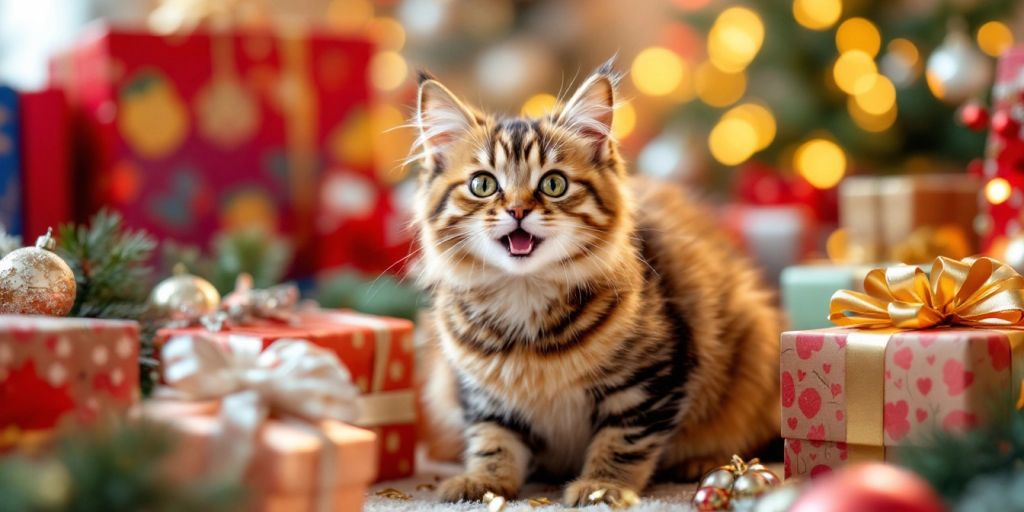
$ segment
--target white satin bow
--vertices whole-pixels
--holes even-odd
[[[221,399],[222,429],[212,448],[211,471],[228,471],[234,475],[242,475],[252,456],[258,429],[271,413],[296,416],[313,421],[328,419],[350,422],[359,416],[358,389],[352,382],[349,371],[332,352],[304,340],[283,339],[276,341],[263,351],[261,339],[245,336],[229,335],[226,343],[199,334],[173,337],[162,349],[165,382],[190,399]]]

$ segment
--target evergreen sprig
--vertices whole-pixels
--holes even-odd
[[[138,320],[144,310],[151,283],[152,271],[149,262],[157,242],[145,232],[129,230],[124,226],[123,219],[119,214],[103,210],[92,217],[88,226],[67,224],[60,227],[58,233],[58,252],[67,262],[75,274],[77,283],[77,293],[71,316]]]
[[[242,496],[240,483],[225,479],[180,481],[168,477],[168,461],[175,449],[175,439],[164,427],[150,422],[127,423],[111,422],[90,429],[66,434],[61,437],[53,450],[42,457],[11,456],[0,459],[0,512],[47,512],[52,511],[89,512],[218,510],[236,510]]]
[[[898,453],[898,462],[922,476],[941,494],[951,502],[974,501],[980,492],[987,492],[999,487],[1003,483],[1024,482],[1021,465],[1024,461],[1024,413],[1016,411],[996,415],[994,419],[969,432],[960,434],[945,432],[937,428],[922,441],[909,446],[901,446]],[[1009,486],[1002,491],[1009,491]]]

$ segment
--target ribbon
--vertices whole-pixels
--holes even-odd
[[[235,290],[224,297],[217,312],[199,317],[198,322],[211,332],[218,332],[224,329],[226,325],[243,325],[257,319],[264,319],[286,324],[295,324],[297,320],[294,313],[300,306],[300,295],[298,289],[294,284],[288,283],[265,289],[255,289],[253,283],[253,277],[247,273],[242,273],[237,277]]]
[[[922,329],[939,325],[956,325],[974,327],[1024,326],[1024,279],[1010,266],[989,257],[966,258],[959,261],[939,256],[933,264],[930,278],[921,268],[914,266],[902,266],[874,269],[865,277],[863,293],[840,289],[831,298],[829,319],[837,325],[865,328],[893,327],[903,329]]]
[[[884,364],[886,347],[893,335],[904,331],[947,325],[990,329],[1008,337],[1013,361],[1019,361],[1024,354],[1024,331],[1015,329],[1024,325],[1024,279],[1008,265],[992,258],[982,257],[959,260],[939,257],[934,260],[930,277],[919,267],[905,265],[870,271],[864,279],[864,293],[841,289],[832,296],[829,319],[838,325],[862,329],[848,335],[846,341],[846,372],[847,430],[846,437],[852,460],[878,460],[884,457]],[[1024,365],[1012,364],[1013,393],[1019,394]],[[1024,405],[1024,398],[1017,406]]]
[[[258,429],[273,414],[303,419],[306,423],[326,419],[350,422],[359,416],[358,391],[348,370],[333,353],[304,340],[281,339],[275,342],[261,352],[262,342],[258,338],[230,335],[225,343],[199,335],[183,335],[171,339],[162,350],[165,381],[188,398],[196,400],[221,399],[220,418],[222,428],[214,440],[211,454],[212,472],[241,476],[252,459]],[[319,481],[323,483],[331,480],[335,463],[329,440],[318,430],[314,429],[322,438],[321,460],[319,466]],[[321,509],[329,505],[331,488],[320,485],[317,503]]]

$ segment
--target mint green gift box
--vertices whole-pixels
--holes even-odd
[[[840,289],[850,289],[862,292],[864,278],[869,271],[883,265],[849,265],[835,264],[827,263],[791,266],[784,269],[781,275],[780,289],[783,308],[788,318],[788,330],[809,330],[834,326],[828,319],[830,301],[833,294]]]

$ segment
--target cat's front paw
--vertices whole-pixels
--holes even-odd
[[[617,483],[586,479],[580,479],[569,484],[565,490],[563,502],[569,507],[585,506],[595,504],[607,504],[614,508],[627,508],[639,503],[639,496],[635,490]]]
[[[438,495],[440,499],[447,502],[470,501],[483,501],[484,495],[489,492],[507,499],[514,498],[518,490],[509,483],[491,475],[467,473],[459,476],[453,477],[441,483],[438,489]]]

